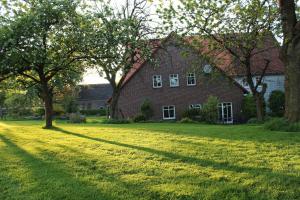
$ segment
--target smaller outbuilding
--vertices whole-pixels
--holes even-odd
[[[90,84],[88,85],[80,85],[79,88],[79,92],[77,100],[77,104],[79,105],[80,110],[90,110],[101,109],[105,109],[107,105],[107,100],[111,97],[112,93],[112,87],[108,84]]]

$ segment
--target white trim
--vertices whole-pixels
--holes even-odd
[[[219,109],[221,106],[222,115],[221,113],[222,121],[220,122],[227,124],[232,124],[233,122],[233,103],[231,102],[222,102],[218,104],[218,116],[219,114]],[[231,119],[230,122],[227,118],[227,121],[224,121],[224,104],[230,104]]]
[[[164,121],[165,120],[176,119],[176,109],[175,105],[165,105],[167,106],[162,106],[162,111]],[[168,107],[168,111],[170,106],[171,108],[171,106],[174,107],[174,117],[165,117],[164,114],[164,107]]]
[[[196,104],[190,104],[189,107],[190,109],[202,109],[202,105],[198,103]],[[197,107],[198,107],[199,108],[197,108]]]
[[[169,74],[169,83],[170,87],[179,87],[179,75],[177,74]],[[176,76],[177,78],[176,77],[177,81],[177,85],[172,85],[171,82],[171,76]]]
[[[162,75],[153,75],[152,78],[152,84],[153,88],[161,88],[163,83],[162,80]],[[154,77],[160,77],[160,84],[161,82],[160,86],[155,86],[154,83]]]
[[[196,84],[196,74],[194,73],[188,73],[186,77],[187,79],[186,78],[187,82],[187,86],[195,86]],[[190,74],[193,74],[194,76],[194,84],[190,84],[188,83],[188,79]]]

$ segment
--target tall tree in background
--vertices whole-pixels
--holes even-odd
[[[276,8],[276,3],[272,0],[246,0],[242,1],[238,0],[227,1],[211,0],[213,1],[201,0],[181,0],[168,5],[162,4],[160,11],[165,22],[166,28],[185,34],[194,34],[200,36],[200,40],[203,39],[203,43],[195,40],[195,45],[204,44],[202,54],[207,53],[209,60],[217,65],[224,63],[222,55],[222,51],[231,56],[234,63],[230,63],[226,68],[229,74],[238,63],[239,67],[236,71],[241,71],[245,76],[247,82],[256,102],[257,120],[263,120],[264,109],[263,106],[263,100],[267,85],[262,82],[271,61],[264,53],[271,49],[279,46],[272,33],[277,30],[278,14]],[[257,54],[263,54],[265,59],[259,69],[256,68],[253,62]],[[254,81],[257,76],[259,81]]]
[[[113,88],[113,92],[110,104],[110,114],[111,118],[118,118],[120,114],[118,106],[118,101],[121,89],[128,74],[136,64],[150,58],[151,50],[149,46],[149,36],[154,33],[149,27],[149,15],[147,12],[147,0],[127,0],[124,5],[120,9],[114,8],[109,4],[109,1],[101,1],[92,8],[97,8],[95,13],[90,18],[90,22],[86,29],[87,31],[86,36],[89,38],[87,43],[87,51],[90,57],[89,61],[91,66],[95,67],[101,76],[104,76],[109,82]]]
[[[5,5],[10,14],[1,16],[0,21],[0,80],[9,79],[20,82],[25,87],[36,87],[39,97],[43,100],[45,108],[46,128],[52,128],[53,96],[56,89],[65,85],[72,84],[79,80],[83,69],[78,61],[82,58],[78,53],[83,39],[80,33],[81,16],[77,13],[78,1],[74,0],[33,0],[23,1],[13,1],[17,4],[11,5]]]
[[[282,26],[284,38],[282,50],[281,55],[282,59],[285,64],[285,76],[286,80],[285,91],[286,98],[285,107],[285,117],[291,122],[295,122],[300,121],[300,89],[299,85],[300,81],[300,15],[300,6],[295,3],[300,2],[296,0],[279,0],[279,5],[281,16]]]

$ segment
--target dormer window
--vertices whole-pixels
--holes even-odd
[[[170,87],[178,87],[179,85],[179,78],[178,74],[170,74],[169,77],[170,83]]]
[[[196,85],[196,78],[195,73],[188,73],[187,76],[187,84],[188,86],[192,86]]]
[[[162,76],[160,75],[153,75],[153,88],[161,88],[162,86]]]

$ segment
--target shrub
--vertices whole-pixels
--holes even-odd
[[[86,123],[86,117],[84,115],[80,115],[80,113],[71,113],[69,116],[69,122],[72,123]]]
[[[242,105],[242,112],[243,114],[246,118],[247,119],[255,118],[256,116],[256,105],[254,97],[252,95],[248,95],[244,97]]]
[[[269,103],[269,107],[272,112],[272,116],[281,117],[283,116],[285,107],[285,96],[284,92],[277,90],[276,90],[271,93],[268,103]]]
[[[210,123],[216,123],[218,120],[218,107],[219,101],[217,97],[213,96],[209,96],[206,102],[206,103],[203,104],[202,113],[202,117],[205,122]]]
[[[201,113],[200,109],[196,109],[192,108],[194,109],[189,109],[185,110],[182,114],[182,118],[188,118],[193,120],[197,120],[198,118],[198,121],[201,114],[199,113]]]
[[[108,124],[126,124],[130,123],[130,120],[124,119],[106,119],[101,123]]]
[[[78,105],[74,96],[65,96],[62,103],[62,106],[66,114],[67,113],[74,113],[78,111]]]
[[[187,117],[183,118],[180,120],[180,123],[198,123],[198,122]]]
[[[256,108],[256,104],[255,99],[253,96],[254,95],[248,94],[250,95],[245,96],[243,100],[242,107],[242,113],[243,115],[246,119],[255,118],[257,114]],[[266,104],[264,100],[263,105],[264,109],[263,110],[265,111]]]
[[[39,116],[43,116],[45,113],[45,109],[43,108],[37,108],[33,110],[33,114]]]
[[[95,115],[104,116],[106,115],[106,109],[92,109],[88,110],[81,110],[80,113],[86,115],[93,115],[91,116]]]
[[[65,114],[65,112],[62,106],[63,105],[57,104],[53,104],[53,115],[59,116]]]
[[[142,115],[136,115],[138,116],[134,117],[133,121],[136,122],[141,122],[146,121],[146,117],[145,116],[141,114]]]
[[[153,109],[152,109],[150,101],[147,99],[146,99],[141,106],[141,112],[143,116],[144,116],[146,120],[149,120],[153,115]]]
[[[261,124],[264,122],[257,120],[257,118],[251,118],[246,122],[249,124]]]
[[[290,123],[284,118],[273,118],[265,123],[264,126],[267,129],[273,131],[283,131],[292,132],[296,132],[300,131],[300,123]]]

